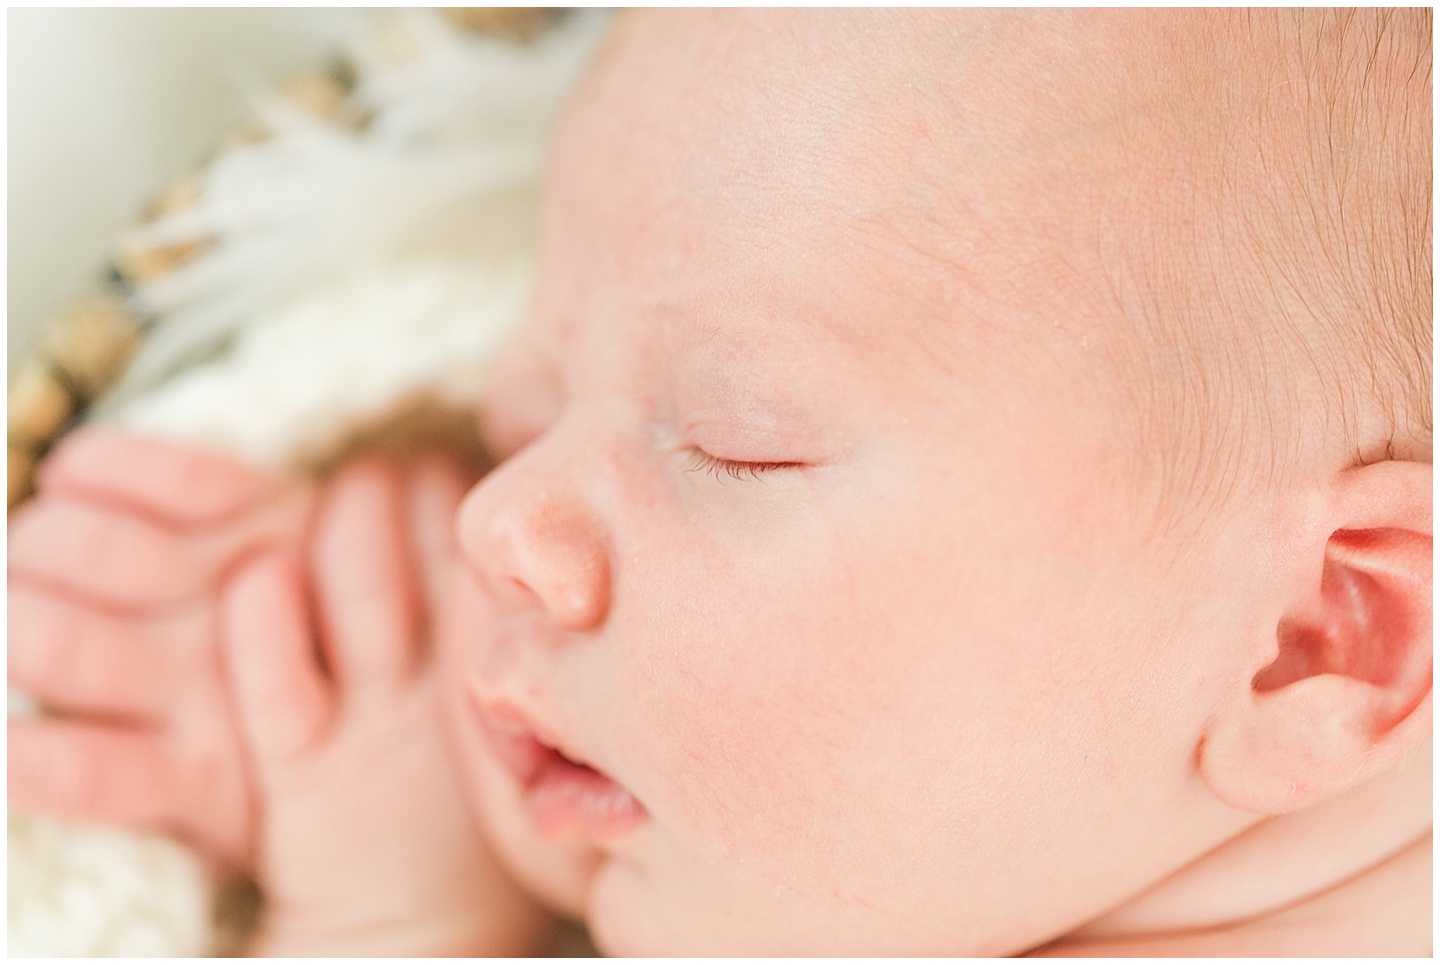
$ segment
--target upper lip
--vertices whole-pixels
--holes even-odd
[[[471,703],[479,723],[500,760],[515,776],[522,786],[528,788],[557,754],[570,762],[590,769],[609,777],[557,734],[512,703],[502,700],[487,700],[472,690]]]

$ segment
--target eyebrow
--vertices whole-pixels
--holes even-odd
[[[736,348],[742,348],[767,331],[786,341],[799,342],[797,336],[812,335],[821,337],[823,342],[833,345],[845,325],[828,312],[804,311],[801,306],[783,301],[766,303],[767,313],[779,317],[782,325],[769,329],[754,319],[759,314],[747,306],[731,304],[727,309],[736,317],[728,318],[717,309],[718,300],[702,299],[693,306],[679,299],[659,303],[645,310],[646,314],[654,316],[656,324],[665,325],[669,318],[684,318],[689,332],[681,339],[666,338],[666,345],[679,359],[712,346],[729,338]],[[693,330],[698,320],[698,331]]]

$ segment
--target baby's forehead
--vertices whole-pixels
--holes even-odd
[[[1059,286],[1058,270],[1084,273],[1075,256],[1056,258],[1046,247],[1074,245],[1073,226],[1121,152],[1127,71],[1088,62],[1078,36],[1099,44],[1114,28],[1065,14],[850,12],[644,12],[626,16],[567,120],[551,172],[548,244],[564,266],[549,281],[597,288],[647,303],[704,304],[712,288],[738,307],[765,293],[785,302],[795,321],[815,328],[887,313],[886,302],[916,301],[904,320],[914,327],[966,330],[965,321],[995,319],[992,302]]]
[[[937,254],[964,265],[968,251],[1017,243],[1018,238],[993,236],[997,222],[1059,224],[1078,215],[1074,208],[1115,180],[1107,175],[1148,154],[1152,164],[1176,146],[1161,124],[1139,123],[1133,115],[1154,109],[1152,92],[1136,91],[1131,59],[1110,53],[1121,30],[1104,18],[1065,13],[778,11],[709,13],[645,11],[624,18],[563,130],[550,184],[552,195],[567,195],[566,233],[596,213],[609,232],[692,250],[697,244],[822,246],[847,231],[866,244],[895,231],[923,250],[930,234],[954,248]]]
[[[609,124],[630,120],[646,144],[672,148],[671,161],[744,160],[761,171],[812,169],[832,159],[877,177],[938,151],[973,162],[1014,162],[1032,154],[1062,151],[1072,142],[1099,132],[1126,111],[1156,100],[1164,84],[1145,85],[1146,61],[1167,44],[1166,34],[1137,19],[1082,11],[787,11],[639,11],[622,18],[591,84],[620,98],[608,103]]]

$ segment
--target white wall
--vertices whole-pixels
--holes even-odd
[[[169,176],[203,155],[243,114],[243,85],[257,74],[274,80],[321,61],[355,13],[329,10],[251,9],[31,9],[8,10],[8,235],[7,348],[12,363],[36,323],[68,295],[82,288],[103,264],[109,244]]]

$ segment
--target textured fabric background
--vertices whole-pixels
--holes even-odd
[[[96,271],[120,227],[129,222],[168,176],[208,151],[243,114],[246,88],[258,77],[276,78],[318,61],[357,14],[348,11],[269,9],[73,9],[32,8],[8,10],[8,346],[11,364],[41,316]]]

